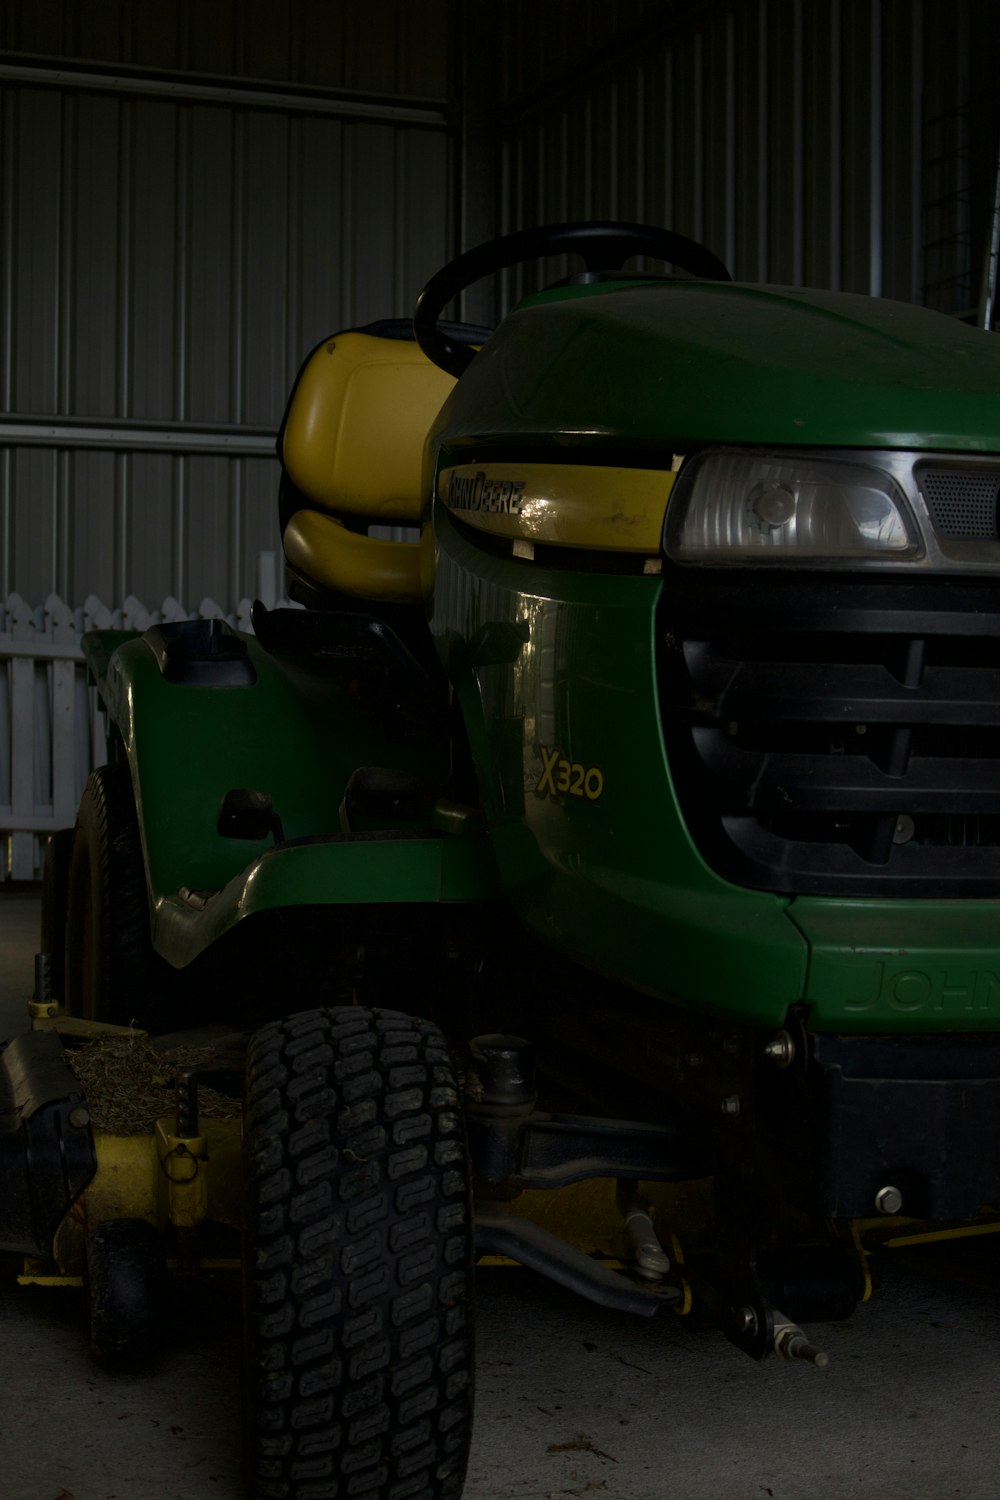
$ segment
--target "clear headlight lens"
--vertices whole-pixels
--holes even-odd
[[[921,552],[920,535],[905,497],[890,474],[861,465],[823,457],[729,450],[699,454],[682,470],[668,507],[665,540],[666,553],[676,562],[749,563],[789,563],[913,557]]]

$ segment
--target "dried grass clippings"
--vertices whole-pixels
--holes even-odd
[[[178,1071],[187,1067],[218,1066],[218,1055],[211,1046],[175,1048],[158,1053],[146,1036],[98,1037],[78,1048],[69,1049],[66,1053],[85,1095],[94,1130],[120,1135],[137,1135],[151,1132],[157,1119],[174,1115],[176,1102],[176,1079]],[[241,1100],[199,1083],[198,1092],[199,1117],[210,1119],[235,1119],[241,1115]]]

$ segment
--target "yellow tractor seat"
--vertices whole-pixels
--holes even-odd
[[[296,504],[284,507],[283,545],[290,568],[318,588],[372,600],[415,602],[421,598],[417,543],[369,536],[366,527],[417,526],[423,509],[422,476],[424,443],[431,425],[456,380],[429,361],[414,341],[352,330],[328,338],[308,357],[293,390],[279,437],[279,456]]]

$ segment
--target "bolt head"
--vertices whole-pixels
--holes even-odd
[[[735,1319],[738,1332],[745,1335],[752,1335],[756,1333],[758,1325],[757,1313],[751,1306],[743,1306],[736,1311]]]
[[[85,1107],[77,1106],[70,1111],[68,1118],[70,1125],[76,1128],[82,1128],[88,1125],[90,1121],[90,1113]]]
[[[886,1185],[879,1189],[875,1196],[875,1204],[878,1212],[887,1215],[895,1215],[901,1211],[903,1204],[903,1195],[899,1188],[893,1185]]]
[[[793,1038],[785,1031],[780,1031],[764,1046],[764,1054],[766,1058],[780,1068],[788,1068],[795,1059],[795,1044]]]

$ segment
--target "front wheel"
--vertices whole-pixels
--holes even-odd
[[[246,1135],[249,1491],[254,1500],[309,1500],[346,1495],[369,1500],[459,1500],[463,1485],[471,1433],[473,1359],[471,1306],[473,1250],[472,1210],[463,1123],[454,1072],[443,1033],[427,1022],[392,1011],[348,1007],[310,1011],[267,1026],[252,1038],[248,1060]]]

